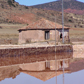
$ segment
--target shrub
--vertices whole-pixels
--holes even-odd
[[[13,1],[13,2],[10,0],[8,0],[8,4],[11,6],[15,7],[14,3],[13,5],[14,1],[14,0]]]
[[[26,7],[25,5],[25,9],[28,9],[27,5]]]

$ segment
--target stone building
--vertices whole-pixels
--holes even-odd
[[[31,42],[47,41],[54,41],[55,39],[55,26],[56,24],[56,41],[58,42],[62,41],[62,35],[63,37],[62,32],[62,25],[61,25],[57,23],[55,24],[55,23],[50,21],[43,18],[29,25],[18,30],[19,32],[19,42],[18,40],[19,44]],[[69,28],[65,27],[64,28],[64,37],[65,41],[69,42]]]

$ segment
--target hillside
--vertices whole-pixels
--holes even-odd
[[[0,0],[0,23],[11,23],[15,24],[16,23],[23,24],[27,24],[27,25],[32,23],[33,22],[34,22],[40,19],[41,18],[45,18],[52,21],[55,21],[55,15],[56,17],[56,22],[61,24],[62,20],[62,14],[63,13],[52,10],[40,9],[32,7],[24,6],[25,5],[21,5],[18,3],[14,1],[16,0]],[[72,27],[84,28],[84,15],[78,15],[69,13],[65,13],[64,16],[64,20],[65,26]],[[67,2],[71,2],[72,0],[67,1],[65,0],[66,4]],[[62,1],[60,0],[58,1],[56,1],[60,3]],[[75,1],[76,0],[72,1],[75,2]],[[59,9],[60,11],[60,8]]]
[[[18,42],[18,32],[17,30],[22,27],[25,26],[26,26],[33,23],[34,22],[42,18],[45,18],[51,21],[55,22],[55,15],[56,17],[56,22],[60,24],[62,23],[62,13],[57,11],[51,10],[41,9],[40,7],[40,9],[32,7],[21,5],[13,0],[0,0],[0,44],[17,44]],[[69,13],[64,13],[64,25],[69,27],[72,28],[70,31],[70,37],[71,41],[77,41],[81,40],[79,41],[84,41],[84,15],[80,15]],[[82,31],[77,30],[73,30],[74,27],[76,29],[80,28],[81,30]]]
[[[84,14],[84,3],[80,2],[76,0],[63,0],[64,2],[64,11],[67,13],[82,14],[80,15]],[[40,8],[49,10],[53,10],[60,11],[62,10],[62,0],[57,0],[59,1],[56,1],[48,3],[37,5],[36,5],[33,7]]]
[[[30,11],[28,11],[28,8],[28,7],[20,5],[18,4],[20,3],[18,3],[13,0],[0,0],[0,23],[22,23],[20,24],[28,23],[32,23],[30,22],[34,21],[35,17],[34,19],[35,15],[30,12],[31,8],[29,8],[29,9]]]

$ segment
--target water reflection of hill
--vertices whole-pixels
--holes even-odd
[[[84,58],[82,59],[78,58],[80,59],[73,59],[75,60],[71,63],[70,63],[69,67],[70,73],[76,72],[84,69]]]
[[[0,67],[0,81],[5,79],[6,78],[11,78],[12,76],[13,79],[17,77],[16,76],[20,74],[19,67],[17,66],[9,66],[7,67]]]

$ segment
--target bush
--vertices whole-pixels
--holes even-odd
[[[25,5],[25,9],[28,9],[27,5],[26,7]]]
[[[11,6],[15,7],[14,3],[13,5],[14,1],[14,0],[13,1],[13,2],[10,0],[8,0],[8,4]]]
[[[69,19],[68,21],[70,22],[74,22],[73,21]]]

